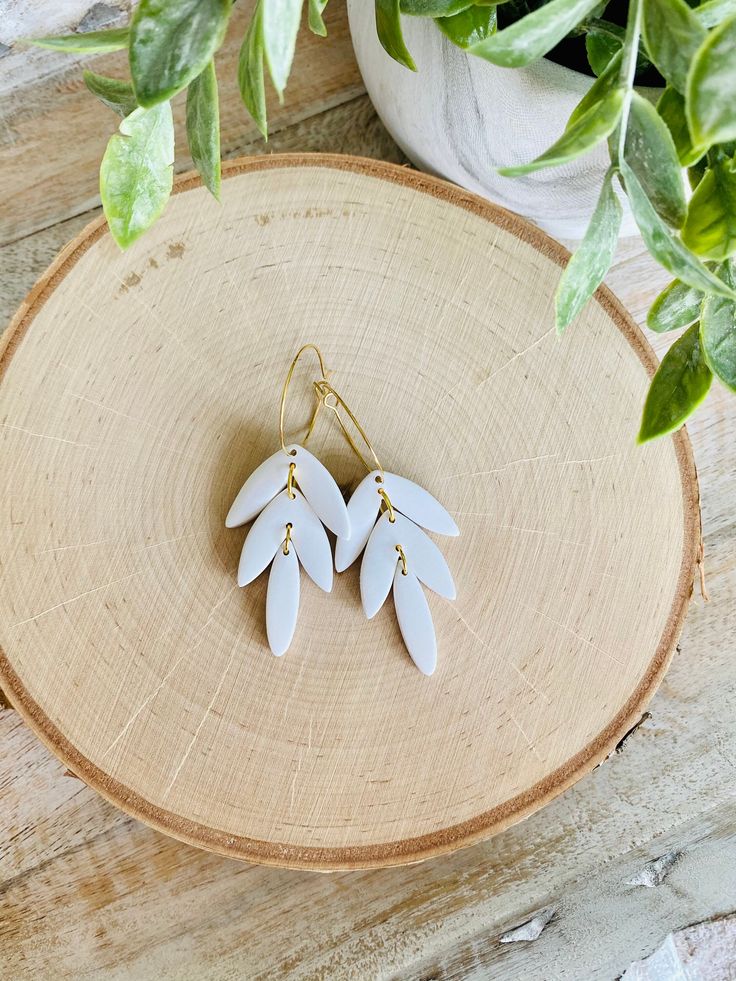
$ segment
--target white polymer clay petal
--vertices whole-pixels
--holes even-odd
[[[352,564],[365,547],[375,523],[381,501],[378,491],[379,486],[375,480],[377,471],[365,477],[354,491],[347,505],[347,511],[351,528],[351,534],[349,540],[338,536],[335,551],[335,567],[338,572],[342,572]]]
[[[326,592],[331,592],[333,581],[333,567],[332,554],[328,537],[320,520],[303,497],[297,492],[297,506],[291,534],[291,539],[299,560],[305,571],[316,584]]]
[[[294,547],[289,547],[288,553],[284,554],[283,546],[277,549],[269,576],[266,604],[266,622],[268,642],[272,652],[277,656],[283,655],[291,644],[297,621],[300,593],[300,575],[298,559]]]
[[[225,524],[227,528],[234,528],[249,522],[286,486],[290,459],[280,448],[278,451],[258,466],[247,479],[235,499],[226,517]]]
[[[424,585],[445,598],[452,600],[456,599],[456,590],[452,576],[444,556],[436,544],[415,524],[401,514],[396,514],[396,520],[392,527],[404,550],[409,568]]]
[[[420,582],[411,572],[404,573],[400,563],[394,575],[393,592],[396,613],[401,633],[408,651],[417,668],[425,675],[430,675],[435,671],[437,656],[436,637],[430,610]]]
[[[455,599],[456,591],[450,571],[440,550],[419,527],[400,513],[395,513],[395,521],[391,523],[388,512],[384,512],[376,525],[367,545],[361,569],[361,594],[364,598],[364,610],[366,609],[365,594],[374,600],[368,605],[371,610],[377,601],[374,613],[380,608],[390,587],[390,583],[383,594],[389,558],[397,559],[396,545],[400,544],[405,554],[409,570],[430,589],[448,599]],[[370,554],[369,567],[365,574],[366,591],[364,595],[364,568]],[[391,579],[395,572],[391,567]]]
[[[383,485],[394,508],[422,527],[430,531],[449,536],[458,536],[460,532],[455,522],[445,508],[426,490],[410,480],[392,473],[385,473]]]
[[[381,608],[391,588],[397,563],[400,558],[395,546],[398,540],[393,533],[393,527],[388,520],[388,513],[384,513],[370,534],[361,565],[360,574],[360,586],[363,609],[367,618],[371,619]]]
[[[303,447],[298,445],[287,446],[291,461],[296,464],[294,478],[307,501],[320,520],[336,535],[348,539],[351,533],[350,522],[346,506],[339,488],[334,479],[327,469],[316,457]]]
[[[254,580],[269,564],[285,537],[286,525],[294,522],[299,512],[299,503],[307,507],[306,503],[296,490],[294,499],[290,499],[285,489],[268,504],[253,524],[246,537],[241,554],[238,571],[238,586],[245,586]]]

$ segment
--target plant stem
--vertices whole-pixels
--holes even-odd
[[[637,66],[637,61],[641,31],[642,7],[642,0],[630,0],[621,68],[621,80],[626,88],[625,98],[618,130],[617,161],[623,159],[628,121]]]

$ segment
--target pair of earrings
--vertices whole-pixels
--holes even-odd
[[[450,515],[434,497],[412,481],[384,470],[362,426],[340,395],[330,385],[321,352],[314,344],[306,344],[298,351],[288,371],[282,391],[279,421],[281,447],[249,476],[232,505],[226,519],[226,527],[234,528],[254,521],[244,541],[238,569],[238,586],[247,586],[271,564],[266,598],[266,624],[269,646],[276,657],[285,653],[292,641],[298,617],[301,566],[318,587],[330,593],[333,580],[333,557],[325,527],[336,535],[334,567],[340,573],[352,565],[361,553],[360,588],[363,609],[368,620],[376,616],[392,589],[399,627],[409,654],[420,671],[430,676],[436,667],[436,634],[422,585],[450,600],[456,597],[454,582],[441,551],[423,530],[456,537],[460,531]],[[305,446],[322,407],[332,411],[348,444],[369,472],[345,504],[340,489],[327,469]],[[317,402],[302,444],[286,442],[284,421],[287,392],[299,358],[308,349],[314,350],[320,363],[321,378],[312,384]],[[344,410],[370,453],[372,466],[357,447],[340,410]]]

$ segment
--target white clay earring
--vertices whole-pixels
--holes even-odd
[[[459,536],[459,529],[449,513],[430,493],[406,478],[384,471],[365,432],[349,407],[330,384],[323,380],[315,385],[324,405],[333,411],[350,446],[369,472],[353,493],[346,507],[352,532],[347,536],[338,535],[335,556],[335,566],[338,573],[348,568],[365,548],[360,573],[360,590],[364,613],[369,620],[379,612],[392,588],[398,622],[407,650],[418,669],[428,676],[435,671],[437,656],[436,636],[432,618],[422,585],[452,601],[456,596],[455,584],[445,559],[437,546],[422,529],[448,536]],[[340,414],[340,407],[347,414],[367,447],[375,466],[371,466],[357,447]]]
[[[258,467],[248,478],[233,502],[225,521],[226,528],[234,528],[255,520],[245,539],[238,568],[238,585],[242,587],[252,582],[271,564],[266,601],[266,622],[268,642],[273,654],[280,656],[286,652],[294,635],[298,615],[300,592],[300,564],[317,586],[327,592],[331,592],[333,579],[333,560],[329,541],[323,525],[348,542],[351,536],[350,519],[341,492],[328,470],[304,445],[311,434],[322,402],[318,401],[302,444],[287,444],[284,429],[284,416],[287,392],[297,363],[303,352],[310,347],[317,353],[324,381],[325,369],[321,353],[314,345],[307,344],[300,349],[292,362],[283,387],[280,410],[280,428],[281,448]]]

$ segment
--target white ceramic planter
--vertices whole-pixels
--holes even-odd
[[[585,230],[609,162],[605,143],[577,161],[517,178],[499,176],[494,168],[528,162],[547,149],[561,134],[571,112],[592,84],[592,78],[544,59],[525,69],[502,69],[458,49],[426,18],[402,17],[405,41],[418,67],[416,74],[395,63],[384,51],[376,35],[372,0],[348,0],[349,20],[354,49],[367,91],[382,121],[409,159],[419,168],[452,181],[526,217],[556,237],[580,238]],[[633,234],[637,230],[626,206],[621,234]]]

